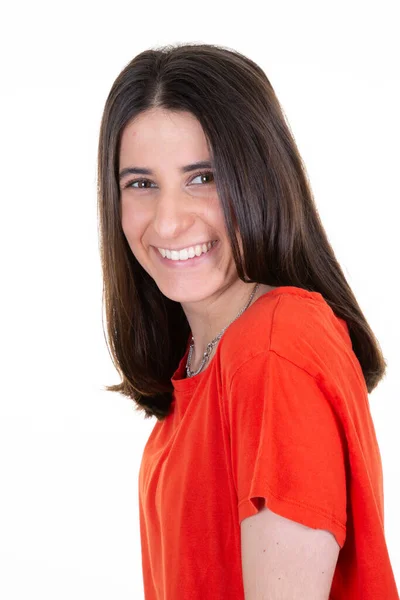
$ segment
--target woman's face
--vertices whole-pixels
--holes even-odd
[[[133,253],[141,265],[154,280],[162,293],[172,300],[183,303],[195,302],[209,298],[225,289],[238,278],[227,235],[222,211],[212,173],[212,167],[187,168],[194,163],[211,160],[204,133],[200,124],[190,112],[179,113],[157,108],[141,114],[125,128],[122,135],[119,162],[122,229]],[[203,244],[218,241],[209,251],[203,254]],[[172,255],[163,256],[158,249],[173,251]],[[182,255],[175,252],[186,248]],[[172,260],[179,255],[180,261]]]

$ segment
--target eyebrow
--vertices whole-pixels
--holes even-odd
[[[147,168],[141,167],[128,167],[121,170],[119,174],[119,178],[120,182],[125,176],[132,174],[137,174],[152,175],[154,174],[152,170]],[[180,167],[180,173],[185,173],[193,171],[199,169],[205,169],[212,168],[212,163],[209,161],[200,161]]]

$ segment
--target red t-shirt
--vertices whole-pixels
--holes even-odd
[[[353,350],[346,322],[336,316],[321,294],[292,286],[276,288],[260,297],[225,331],[207,368],[195,376],[185,379],[185,367],[189,346],[171,380],[174,388],[172,413],[162,422],[156,422],[144,449],[139,475],[139,501],[143,580],[146,600],[244,600],[241,557],[240,522],[259,511],[263,504],[279,515],[310,527],[331,531],[341,548],[330,593],[330,600],[399,600],[384,535],[382,467],[363,373]]]

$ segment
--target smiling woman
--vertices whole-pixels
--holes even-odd
[[[367,396],[385,375],[386,363],[378,343],[342,271],[319,218],[302,160],[271,84],[260,67],[240,53],[219,46],[187,44],[143,51],[120,72],[107,98],[100,130],[98,161],[98,198],[105,307],[109,347],[122,383],[105,388],[129,396],[146,417],[155,416],[157,420],[144,449],[139,474],[139,504],[145,600],[210,599],[398,600],[384,534],[382,465]]]

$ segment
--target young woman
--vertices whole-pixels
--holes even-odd
[[[263,600],[324,600],[395,600],[398,596],[384,535],[382,467],[367,397],[385,374],[386,364],[378,344],[335,257],[319,217],[299,152],[269,80],[259,66],[238,52],[218,46],[189,44],[146,50],[134,58],[117,77],[107,98],[100,131],[98,163],[99,218],[108,340],[112,357],[123,382],[106,388],[129,396],[146,416],[157,419],[144,450],[139,475],[139,498],[143,580],[146,600]]]

